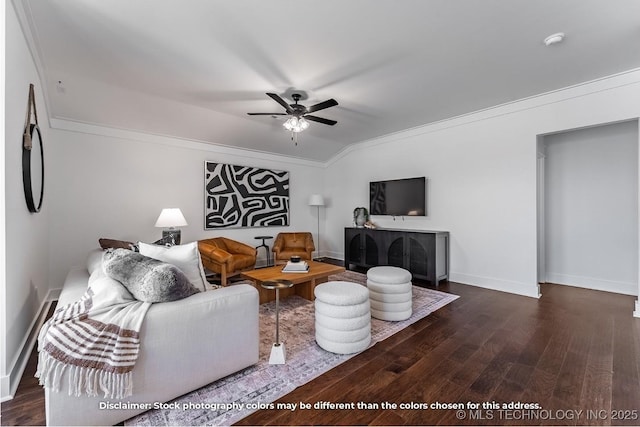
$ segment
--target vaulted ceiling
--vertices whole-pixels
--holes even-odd
[[[640,0],[379,0],[235,0],[13,0],[20,11],[42,75],[49,112],[53,118],[200,141],[326,162],[350,144],[640,67]],[[305,106],[333,98],[340,104],[315,114],[339,122],[334,127],[312,122],[310,128],[299,135],[297,147],[283,126],[283,116],[247,116],[248,112],[283,112],[283,108],[264,94],[269,91],[286,97],[297,89],[307,95]],[[546,47],[542,40],[556,31],[567,33],[563,43]]]

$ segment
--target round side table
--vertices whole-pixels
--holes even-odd
[[[280,343],[279,332],[279,290],[289,288],[293,286],[293,283],[289,280],[283,280],[271,281],[266,281],[260,284],[264,289],[275,289],[276,295],[276,338],[271,351],[269,362],[269,364],[285,364],[285,350],[284,343]]]
[[[263,244],[256,246],[257,251],[260,247],[264,247],[266,251],[267,267],[271,266],[270,254],[270,250],[268,245],[265,242],[265,240],[274,238],[272,237],[274,236],[266,236],[260,235],[262,236],[256,236],[255,239],[261,239]]]

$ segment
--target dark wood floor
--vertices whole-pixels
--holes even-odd
[[[640,425],[640,319],[632,317],[634,297],[553,285],[542,285],[543,297],[539,300],[452,283],[440,285],[439,289],[460,295],[459,299],[440,310],[282,398],[279,402],[314,402],[420,403],[515,402],[538,403],[545,411],[487,411],[479,412],[447,410],[337,410],[259,411],[238,423],[248,425],[278,424],[283,425],[364,425],[436,425],[478,424],[555,425]]]
[[[632,317],[635,297],[548,284],[542,286],[543,297],[539,300],[449,282],[440,284],[440,289],[461,296],[457,300],[294,391],[276,402],[314,404],[318,402],[388,404],[459,403],[509,402],[538,404],[543,410],[488,411],[420,409],[322,410],[261,410],[240,421],[239,425],[461,425],[640,425],[640,319]],[[33,355],[15,399],[2,404],[2,425],[38,425],[44,423],[43,393],[33,378],[35,359]]]

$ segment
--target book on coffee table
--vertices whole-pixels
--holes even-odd
[[[306,261],[302,261],[294,263],[295,262],[288,261],[286,265],[283,267],[282,272],[297,273],[309,272],[309,266],[307,262]]]

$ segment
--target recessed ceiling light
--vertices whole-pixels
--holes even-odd
[[[544,43],[546,46],[550,46],[562,42],[565,36],[565,34],[561,32],[560,33],[556,33],[551,35],[544,39]]]

